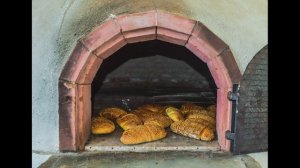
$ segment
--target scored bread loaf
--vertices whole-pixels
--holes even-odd
[[[172,123],[170,127],[173,132],[185,136],[197,139],[204,141],[210,141],[214,139],[215,137],[213,129],[210,128],[198,122],[188,121],[190,120],[186,120],[184,121],[177,121],[173,123]]]
[[[172,122],[170,121],[168,121],[160,117],[152,117],[154,118],[150,118],[146,120],[145,119],[144,125],[155,125],[159,126],[163,128],[169,127]]]
[[[126,114],[118,118],[117,119],[116,121],[119,126],[124,130],[126,130],[130,128],[134,127],[138,125],[142,125],[143,123],[141,119],[136,115],[131,113],[127,114]]]
[[[160,127],[156,125],[140,125],[136,126],[124,131],[120,139],[120,141],[124,144],[136,144],[153,141],[164,138],[166,135],[167,134],[164,128]]]
[[[111,120],[114,120],[122,115],[124,115],[128,113],[124,110],[120,108],[114,107],[109,107],[111,108],[106,108],[100,111],[100,116],[104,117]]]
[[[191,112],[205,110],[205,108],[201,106],[196,105],[191,103],[185,103],[187,104],[183,104],[180,109],[181,113],[184,115],[185,115]]]
[[[106,118],[100,116],[96,116],[98,117],[93,118],[91,122],[91,127],[92,127],[91,129],[93,134],[107,134],[111,133],[115,130],[115,126],[113,122]]]
[[[142,120],[144,124],[155,123],[153,124],[158,125],[164,128],[169,127],[172,122],[172,120],[167,116],[163,115],[159,113],[155,113],[145,109],[137,109],[132,111],[132,113],[136,115]]]
[[[187,121],[185,122],[196,122],[208,127],[214,130],[215,132],[216,128],[216,125],[215,124],[210,122],[206,120],[204,120],[200,118],[190,118],[185,120]]]
[[[179,109],[178,109],[174,107],[167,107],[165,111],[169,118],[170,118],[174,121],[177,121],[184,120],[184,118],[182,114]]]
[[[216,121],[214,117],[210,116],[207,112],[202,110],[203,111],[198,111],[189,113],[186,115],[186,119],[199,118],[203,120],[205,120],[215,125],[216,123]]]

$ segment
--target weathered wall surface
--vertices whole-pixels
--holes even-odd
[[[58,34],[64,11],[65,11],[68,4],[58,0],[57,1],[35,0],[32,4],[32,81],[32,149],[39,151],[56,151],[58,148],[58,100],[57,85],[62,63],[57,63],[57,60],[60,54],[56,53]]]
[[[58,152],[58,79],[62,69],[78,39],[86,34],[110,16],[126,13],[131,13],[158,9],[167,11],[195,19],[200,21],[229,45],[235,57],[242,74],[252,58],[261,48],[267,44],[267,1],[255,0],[242,1],[238,0],[221,1],[213,0],[152,0],[148,1],[132,0],[128,1],[120,0],[54,0],[50,1],[44,0],[33,0],[32,7],[32,36],[33,40],[32,47],[32,60],[32,118],[32,147],[33,151]]]

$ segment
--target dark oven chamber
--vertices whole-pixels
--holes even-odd
[[[130,44],[124,47],[103,62],[92,84],[92,117],[97,116],[100,110],[109,107],[118,107],[130,111],[144,104],[150,104],[171,105],[178,108],[185,103],[191,103],[202,106],[216,105],[217,95],[217,88],[206,64],[184,47],[156,40],[140,43]],[[126,146],[122,144],[119,140],[122,133],[122,129],[116,128],[116,131],[108,135],[91,135],[90,140],[86,146],[86,150],[131,151],[142,151],[187,150],[191,151],[198,150],[219,150],[219,146],[217,140],[210,142],[204,142],[175,134],[169,128],[165,129],[168,133],[167,137],[161,140],[143,144]]]

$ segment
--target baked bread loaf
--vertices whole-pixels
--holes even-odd
[[[213,124],[214,126],[216,123],[216,122],[215,118],[209,115],[206,110],[201,110],[203,111],[197,111],[189,113],[186,115],[186,119],[190,119],[194,118],[198,119],[197,118],[208,121],[209,122]]]
[[[149,125],[145,124],[147,125],[140,125],[136,126],[124,131],[120,139],[120,141],[124,144],[136,144],[153,141],[164,138],[166,135],[167,134],[164,128],[154,125]]]
[[[129,129],[138,125],[142,125],[143,123],[142,121],[137,115],[129,113],[130,114],[126,114],[118,118],[117,119],[116,121],[119,126],[124,130],[125,130]]]
[[[131,112],[136,115],[142,120],[144,124],[148,124],[152,123],[156,125],[158,125],[164,128],[169,127],[172,122],[172,121],[168,116],[162,115],[163,114],[153,112],[149,110],[143,109],[137,109]]]
[[[167,107],[165,111],[169,118],[170,118],[174,121],[179,121],[184,120],[184,118],[182,114],[179,109],[178,109],[174,107]]]
[[[141,109],[145,109],[153,112],[162,113],[163,111],[163,106],[156,104],[146,104],[137,108],[138,110]]]
[[[187,121],[185,122],[196,122],[208,127],[214,130],[215,132],[216,128],[216,125],[215,124],[210,122],[206,120],[204,120],[200,118],[190,118],[185,120]]]
[[[91,122],[91,127],[92,127],[91,129],[93,134],[107,134],[111,133],[115,130],[115,126],[113,122],[106,118],[100,116],[96,116],[98,117],[93,118]]]
[[[172,121],[172,120],[169,119],[167,120],[161,117],[152,117],[154,118],[150,118],[146,120],[145,120],[144,124],[147,125],[147,124],[150,125],[155,125],[159,126],[163,128],[169,127],[171,125]]]
[[[120,108],[114,107],[110,107],[112,108],[106,108],[100,111],[100,116],[104,117],[111,120],[114,120],[122,115],[124,115],[128,113],[124,110]]]
[[[184,120],[186,121],[177,121],[173,123],[172,123],[170,127],[173,132],[185,136],[193,138],[202,140],[203,141],[210,141],[214,139],[215,137],[213,129],[210,128],[198,122],[194,122],[189,120]]]
[[[183,115],[187,115],[186,114],[191,112],[205,110],[205,108],[201,106],[196,105],[191,103],[185,103],[187,104],[183,104],[180,109],[180,110]]]

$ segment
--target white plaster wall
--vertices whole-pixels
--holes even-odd
[[[184,0],[185,3],[191,11],[193,19],[200,21],[219,37],[226,43],[228,44],[232,51],[241,72],[243,74],[248,64],[255,54],[261,49],[268,43],[268,29],[267,0],[198,0]]]
[[[61,66],[56,63],[57,55],[55,51],[60,25],[62,21],[63,15],[66,8],[70,2],[67,1],[55,0],[50,1],[46,0],[33,0],[32,5],[32,149],[35,151],[49,151],[54,152],[58,150],[58,97],[57,84]]]

